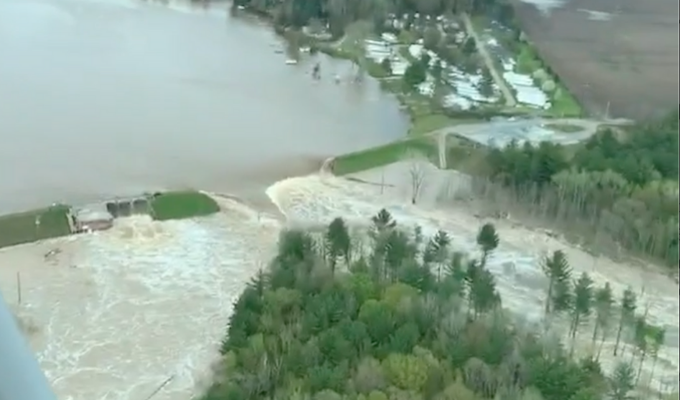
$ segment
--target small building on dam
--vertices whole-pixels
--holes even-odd
[[[145,196],[110,200],[105,202],[91,204],[73,208],[71,212],[72,225],[74,233],[106,230],[112,228],[115,218],[125,217],[133,215],[148,215],[152,214],[150,200]]]

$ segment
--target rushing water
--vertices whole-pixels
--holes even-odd
[[[294,66],[285,65],[281,42],[268,28],[229,17],[226,10],[190,11],[153,4],[120,0],[0,0],[0,169],[0,213],[39,206],[56,201],[78,202],[163,188],[192,187],[221,192],[262,192],[271,182],[316,170],[325,157],[393,140],[403,135],[407,124],[394,99],[380,93],[376,83],[367,80],[361,88],[346,81],[337,85],[331,77],[337,73],[344,78],[353,73],[351,64],[321,57],[323,78],[319,83],[311,78],[312,61]]]
[[[408,182],[398,186],[390,174],[365,178],[390,184],[387,190],[321,175],[282,179],[316,170],[326,156],[394,139],[404,133],[405,123],[394,102],[383,96],[371,82],[359,88],[346,84],[336,85],[329,76],[349,73],[349,65],[324,59],[324,80],[315,83],[310,77],[311,65],[285,66],[284,56],[274,51],[281,46],[269,30],[227,18],[224,9],[209,13],[186,12],[140,3],[82,0],[0,0],[0,134],[5,135],[0,151],[0,211],[10,211],[58,200],[75,202],[166,187],[190,186],[237,194],[266,193],[290,223],[319,224],[339,215],[351,220],[364,220],[384,206],[402,223],[422,225],[428,234],[442,228],[450,233],[458,249],[471,249],[479,221],[465,210],[410,205]],[[190,400],[209,382],[209,370],[230,314],[232,302],[255,272],[270,258],[282,221],[231,199],[221,199],[224,212],[207,219],[159,223],[140,217],[119,220],[112,230],[0,250],[0,289],[16,312],[44,370],[60,400],[143,400],[168,381],[152,400]],[[503,244],[490,262],[507,306],[528,316],[540,314],[544,285],[536,262],[540,255],[564,246],[551,239],[498,222]],[[652,287],[639,300],[648,305],[650,321],[668,327],[669,345],[661,349],[657,377],[677,379],[678,287],[665,279],[574,250],[568,254],[576,271],[588,270],[599,283],[609,279],[617,293],[630,284]],[[608,368],[614,360],[603,356]]]

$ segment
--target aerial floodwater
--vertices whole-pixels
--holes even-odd
[[[469,179],[458,173],[406,162],[355,174],[354,181],[316,172],[327,157],[403,138],[409,123],[392,97],[381,93],[375,81],[352,82],[357,70],[348,62],[308,55],[295,65],[288,65],[281,41],[263,24],[228,16],[227,8],[205,10],[122,0],[0,0],[0,214],[62,202],[75,204],[157,190],[189,187],[212,192],[222,211],[209,217],[159,222],[145,216],[121,218],[107,231],[76,235],[0,249],[0,291],[11,308],[59,400],[196,400],[212,380],[211,372],[236,298],[250,279],[271,260],[283,226],[319,226],[341,215],[352,227],[367,220],[384,206],[403,227],[421,226],[427,236],[441,230],[449,233],[453,249],[472,252],[482,220],[468,204]],[[548,283],[538,265],[543,257],[559,249],[567,254],[576,275],[587,271],[599,287],[608,281],[617,294],[631,285],[648,311],[648,321],[668,329],[655,366],[656,386],[677,385],[679,306],[676,283],[652,269],[609,259],[509,220],[493,220],[502,242],[488,262],[506,307],[530,326],[541,322]],[[601,361],[607,371],[615,364],[613,337],[605,340]],[[414,171],[421,171],[424,184],[417,204],[412,204]],[[585,352],[592,341],[588,333],[574,345]],[[495,133],[492,125],[469,133],[489,137]],[[321,62],[321,80],[311,79],[315,62]]]
[[[293,66],[286,65],[281,42],[269,28],[230,18],[225,8],[204,11],[117,0],[0,0],[0,161],[0,214],[60,202],[76,203],[114,196],[134,195],[157,189],[190,187],[228,193],[263,193],[265,188],[279,179],[315,171],[326,157],[390,141],[405,134],[407,120],[399,111],[395,100],[380,93],[376,83],[367,79],[360,88],[344,79],[337,85],[332,76],[349,77],[353,72],[351,64],[320,57],[323,77],[319,82],[310,77],[315,60]]]

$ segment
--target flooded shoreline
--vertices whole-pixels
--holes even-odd
[[[169,377],[173,378],[155,397],[160,400],[195,400],[211,381],[211,370],[232,309],[232,305],[250,279],[269,262],[274,253],[279,232],[283,226],[319,226],[340,215],[351,224],[365,222],[382,207],[387,208],[403,226],[421,225],[426,235],[441,229],[449,232],[457,249],[473,252],[476,229],[481,222],[466,208],[445,205],[436,187],[423,191],[419,205],[410,204],[407,165],[398,164],[356,175],[357,181],[380,182],[383,178],[388,185],[369,185],[323,174],[285,179],[269,187],[265,193],[281,214],[267,212],[243,200],[215,195],[223,211],[212,216],[190,220],[156,222],[144,217],[123,218],[109,231],[46,241],[0,250],[0,289],[11,304],[17,298],[16,275],[21,274],[23,303],[14,307],[23,323],[31,328],[28,337],[47,376],[60,400],[104,399],[109,400],[143,399]],[[558,248],[566,252],[576,270],[589,272],[599,283],[610,280],[617,294],[629,284],[642,295],[640,301],[649,307],[649,321],[667,327],[667,346],[661,349],[655,387],[677,375],[678,306],[675,284],[659,274],[591,255],[566,243],[502,220],[496,223],[503,244],[489,262],[509,311],[521,309],[524,317],[539,318],[543,306],[544,282],[537,259]],[[608,371],[617,359],[603,356],[603,367]],[[56,248],[60,250],[54,258],[43,256]],[[582,342],[590,343],[590,335],[585,333]],[[431,166],[432,173],[448,174]],[[428,184],[435,184],[437,179],[427,177]],[[514,266],[509,273],[507,263]]]
[[[213,193],[223,212],[194,220],[160,222],[144,217],[123,218],[110,230],[0,249],[0,290],[26,326],[32,348],[60,400],[142,400],[167,381],[153,400],[194,400],[211,381],[211,370],[234,303],[249,280],[270,261],[282,226],[324,223],[339,215],[350,221],[364,221],[384,206],[403,224],[420,224],[428,234],[440,228],[450,233],[459,249],[469,250],[479,223],[465,207],[445,207],[433,200],[412,205],[400,165],[356,175],[358,181],[383,182],[379,185],[366,185],[318,172],[328,157],[391,141],[405,135],[407,123],[396,102],[370,79],[360,88],[325,80],[317,83],[310,78],[310,65],[285,66],[285,56],[276,52],[280,44],[270,30],[226,18],[224,14],[185,12],[137,2],[80,0],[0,0],[0,49],[16,57],[0,67],[0,95],[9,106],[0,110],[0,131],[14,147],[0,147],[0,168],[18,173],[0,176],[0,190],[11,195],[0,200],[0,213],[62,201],[76,203],[157,190],[193,187]],[[579,270],[598,269],[597,280],[612,280],[616,289],[652,281],[656,289],[645,294],[652,322],[668,326],[668,343],[678,341],[677,287],[656,276],[600,257],[595,258],[567,244],[500,221],[498,227],[503,244],[491,262],[508,307],[539,310],[543,291],[537,260],[546,252],[563,248]],[[661,353],[662,378],[677,376],[677,347],[666,346]],[[320,57],[328,71],[351,74],[352,64]],[[508,260],[517,265],[514,276],[502,270]],[[21,275],[23,301],[18,305],[17,279]],[[45,65],[45,54],[57,57]]]
[[[353,73],[352,63],[317,55],[329,77],[316,82],[310,76],[315,59],[295,66],[285,65],[285,55],[276,52],[285,46],[273,32],[254,22],[230,18],[225,9],[192,11],[135,1],[53,0],[0,0],[0,50],[4,56],[0,71],[0,134],[10,146],[0,147],[0,169],[16,172],[0,176],[0,190],[6,194],[0,201],[0,215],[38,207],[55,202],[80,203],[161,190],[195,188],[247,196],[259,192],[280,179],[315,172],[325,158],[386,143],[405,136],[409,123],[392,96],[381,91],[376,81],[368,78],[360,88],[347,82],[336,84],[330,77],[336,74],[343,76]]]

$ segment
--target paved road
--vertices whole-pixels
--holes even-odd
[[[630,124],[632,121],[625,119],[612,119],[602,120],[588,119],[566,118],[553,119],[539,118],[532,118],[530,119],[501,119],[494,121],[456,125],[442,128],[430,133],[432,135],[448,135],[452,134],[465,135],[476,134],[482,132],[489,134],[496,133],[500,135],[520,130],[525,131],[532,128],[539,128],[549,125],[569,125],[578,126],[582,128],[580,132],[569,133],[555,132],[556,136],[572,136],[576,138],[592,136],[601,125],[623,125]]]
[[[480,143],[500,147],[507,145],[512,139],[529,141],[535,143],[542,141],[551,141],[565,145],[577,143],[586,139],[596,133],[599,127],[603,125],[623,125],[630,124],[631,120],[619,119],[600,120],[567,118],[561,119],[553,119],[536,118],[532,119],[518,119],[514,120],[502,119],[495,121],[457,125],[444,128],[428,133],[437,140],[440,168],[446,166],[446,136],[451,135],[463,136]],[[546,128],[545,125],[569,125],[582,127],[581,131],[570,133],[556,131],[550,132],[550,128]]]
[[[512,92],[503,78],[499,73],[494,63],[492,58],[488,52],[484,41],[480,39],[468,15],[463,13],[463,22],[468,35],[472,37],[475,40],[477,49],[484,61],[492,77],[499,88],[505,99],[507,106],[512,107],[516,106],[517,103]]]

